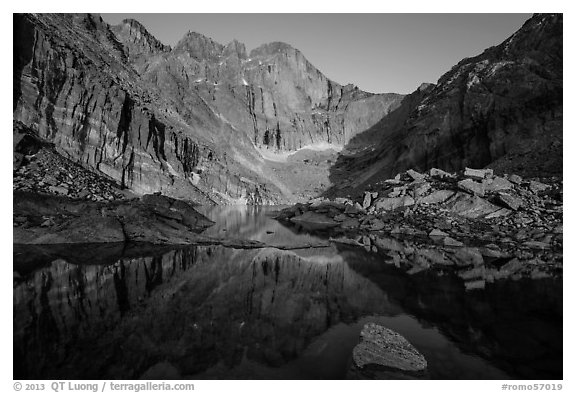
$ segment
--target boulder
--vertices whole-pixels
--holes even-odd
[[[513,183],[518,185],[522,183],[523,179],[519,175],[513,174],[508,176],[508,180]]]
[[[480,183],[475,181],[471,179],[466,179],[458,182],[458,186],[461,190],[465,191],[474,195],[483,196],[484,196],[485,191],[485,187],[483,183]]]
[[[513,184],[509,181],[501,177],[496,176],[492,179],[486,179],[483,181],[485,190],[487,192],[493,192],[505,190],[509,190],[509,189],[513,188]]]
[[[420,204],[433,204],[440,203],[444,202],[453,196],[455,193],[454,191],[446,190],[437,190],[426,196],[421,198],[418,200]]]
[[[477,218],[484,217],[501,209],[501,208],[477,196],[472,196],[464,193],[460,193],[448,204],[447,209],[451,212],[455,213],[463,217],[470,218]]]
[[[414,180],[420,180],[425,178],[425,175],[418,172],[412,169],[410,169],[406,171],[406,174],[412,178]]]
[[[544,191],[551,187],[550,186],[546,184],[539,182],[535,181],[531,181],[529,184],[529,187],[532,192],[536,194],[543,191]]]
[[[455,176],[451,174],[442,170],[435,168],[431,168],[429,172],[430,176],[442,179],[451,178]]]
[[[427,362],[423,355],[411,344],[402,336],[396,332],[380,325],[373,323],[367,323],[363,328],[360,334],[360,343],[353,348],[353,358],[354,362],[358,367],[363,368],[364,366],[373,364],[399,370],[416,372],[425,370],[427,367]]]
[[[464,173],[465,177],[477,180],[481,180],[492,177],[493,175],[493,170],[491,169],[473,169],[466,167]]]
[[[402,196],[404,197],[388,198],[384,198],[386,197],[379,198],[374,202],[377,209],[387,210],[390,211],[399,208],[414,205],[415,202],[413,198],[409,196]]]
[[[497,201],[503,205],[504,206],[513,210],[518,210],[522,205],[522,199],[519,198],[508,194],[503,193],[499,193],[501,194],[498,194]]]

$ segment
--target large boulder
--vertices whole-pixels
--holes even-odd
[[[403,207],[414,205],[415,202],[413,198],[409,196],[402,196],[404,197],[387,198],[383,197],[378,199],[374,202],[374,206],[378,209],[386,210],[391,211]]]
[[[363,328],[360,334],[360,343],[353,348],[353,359],[356,366],[362,368],[368,365],[376,365],[398,370],[413,372],[424,371],[427,367],[427,362],[423,355],[411,344],[402,336],[395,331],[374,323],[367,323]]]

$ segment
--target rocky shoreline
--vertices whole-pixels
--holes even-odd
[[[467,169],[458,173],[448,173],[435,168],[424,174],[410,170],[378,183],[356,198],[315,199],[305,204],[298,204],[283,210],[277,219],[297,226],[307,231],[322,232],[332,241],[365,247],[369,251],[382,252],[389,257],[385,262],[404,267],[413,274],[430,269],[455,271],[464,281],[467,289],[484,288],[487,282],[505,278],[519,279],[523,277],[540,278],[561,275],[563,238],[562,215],[562,182],[561,178],[535,179],[524,179],[516,175],[495,175],[491,169]]]

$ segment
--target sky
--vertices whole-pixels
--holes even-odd
[[[110,24],[117,24],[126,18],[136,19],[144,25],[148,31],[165,44],[173,46],[190,30],[203,34],[223,44],[236,39],[245,44],[248,52],[266,42],[283,41],[300,50],[308,60],[330,79],[343,85],[353,83],[363,90],[378,93],[392,92],[411,93],[423,82],[436,82],[438,78],[463,58],[477,55],[487,48],[502,42],[522,26],[531,14],[288,14],[100,14]]]

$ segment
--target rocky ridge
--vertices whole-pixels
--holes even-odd
[[[310,231],[323,231],[332,241],[361,246],[370,251],[385,253],[390,259],[386,262],[405,267],[412,275],[430,269],[448,270],[459,275],[469,289],[482,288],[487,282],[510,277],[517,279],[526,276],[537,278],[561,274],[563,238],[562,213],[562,182],[558,178],[540,179],[524,179],[517,175],[498,176],[490,169],[467,169],[459,173],[450,173],[433,168],[425,174],[410,170],[376,184],[357,198],[316,199],[306,204],[299,204],[283,210],[277,218]]]
[[[497,46],[489,48],[477,56],[464,59],[439,79],[437,84],[426,84],[404,99],[400,107],[350,143],[351,148],[361,140],[372,137],[380,144],[369,150],[363,150],[355,155],[342,156],[333,171],[332,184],[336,185],[333,191],[341,191],[341,185],[364,188],[370,184],[411,168],[422,171],[437,167],[451,172],[468,167],[490,167],[502,172],[515,173],[528,177],[557,175],[562,173],[563,64],[563,19],[561,14],[535,14],[512,36]]]

